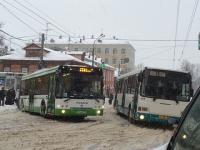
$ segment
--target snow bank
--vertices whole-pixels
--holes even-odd
[[[0,106],[0,113],[10,112],[14,112],[18,110],[18,109],[16,105],[3,105],[5,106]]]

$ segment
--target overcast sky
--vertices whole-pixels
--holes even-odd
[[[40,13],[41,16],[49,20],[45,15],[46,14],[52,19],[65,30],[65,32],[73,36],[92,35],[98,36],[102,32],[108,37],[115,36],[120,39],[145,40],[173,40],[175,39],[177,7],[178,0],[17,0],[17,1],[33,10],[35,12]],[[22,20],[31,26],[32,30],[26,26],[10,14],[4,7],[0,6],[0,21],[4,23],[3,30],[15,36],[38,35],[33,30],[33,28],[37,32],[43,32],[46,27],[46,21],[33,14],[15,2],[15,0],[0,0],[0,3],[4,5]],[[133,41],[131,42],[136,51],[136,64],[142,63],[149,66],[169,68],[173,68],[173,58],[175,42],[141,41]],[[180,6],[178,27],[177,36],[177,40],[185,40],[187,31],[195,4],[198,0],[180,0]],[[183,59],[187,59],[193,63],[200,63],[200,52],[198,49],[197,41],[187,42],[187,43],[182,55],[181,55],[183,48],[184,42],[177,42],[176,53],[176,68],[178,68],[180,63]],[[200,27],[200,5],[197,9],[189,36],[188,40],[197,40]],[[7,3],[6,2],[10,3],[21,10],[32,16],[42,23],[39,23],[14,8]],[[49,34],[53,35],[64,34],[49,24],[50,29]],[[32,4],[44,13],[39,12],[27,3],[27,1]]]

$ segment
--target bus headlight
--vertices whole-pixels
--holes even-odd
[[[99,115],[101,113],[100,109],[99,111],[98,109],[96,113]]]
[[[65,112],[64,108],[61,112],[64,114]]]
[[[144,115],[140,115],[140,119],[143,120],[144,119]]]

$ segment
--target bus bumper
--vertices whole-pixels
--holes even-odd
[[[167,116],[161,115],[149,114],[145,113],[141,113],[137,112],[135,116],[135,119],[139,121],[145,122],[156,123],[163,124],[167,124],[165,125],[169,124],[168,121],[170,118],[174,118],[178,123],[180,119],[180,117]]]
[[[85,116],[83,117],[90,116],[103,116],[103,109],[95,109],[89,108],[85,109],[77,108],[71,108],[69,109],[55,109],[55,116],[67,116],[65,117],[70,116],[68,117],[73,116],[71,117],[75,116],[73,117],[78,116]]]

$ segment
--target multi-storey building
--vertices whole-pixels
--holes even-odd
[[[135,50],[133,46],[127,41],[117,40],[107,40],[101,39],[103,40],[91,39],[85,39],[83,38],[78,41],[74,42],[68,42],[67,39],[56,39],[48,41],[46,41],[45,46],[46,47],[56,50],[62,50],[79,51],[83,51],[92,53],[94,47],[95,51],[96,52],[94,52],[96,56],[102,58],[102,59],[105,63],[110,65],[121,70],[121,74],[128,72],[129,72],[135,68]]]

